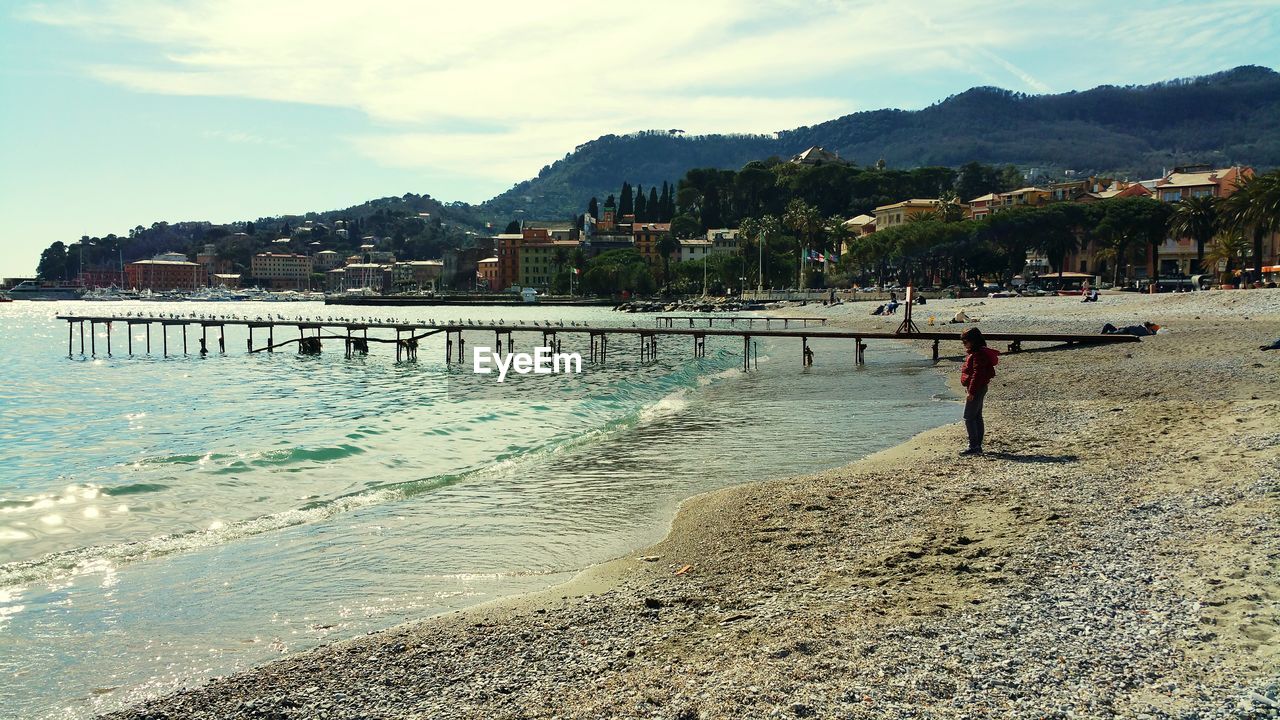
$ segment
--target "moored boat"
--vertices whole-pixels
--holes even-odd
[[[83,287],[70,285],[47,284],[31,280],[25,280],[9,290],[9,296],[14,300],[76,300],[84,293]]]

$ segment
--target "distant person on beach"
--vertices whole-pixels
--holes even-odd
[[[995,377],[995,367],[999,361],[999,352],[988,347],[980,330],[976,327],[967,329],[960,335],[967,354],[961,369],[961,383],[966,389],[966,400],[963,415],[970,445],[960,455],[981,455],[985,428],[982,414],[985,397],[990,381]]]
[[[876,316],[884,314],[886,306],[883,304],[879,304],[871,314],[874,316]]]
[[[1273,350],[1280,350],[1280,339],[1278,339],[1269,345],[1264,345],[1260,346],[1260,350],[1264,351]]]

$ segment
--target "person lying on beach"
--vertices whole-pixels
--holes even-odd
[[[876,316],[884,314],[885,309],[885,305],[881,304],[872,311],[871,315]]]
[[[1125,334],[1140,337],[1155,335],[1160,328],[1160,326],[1150,322],[1145,322],[1140,325],[1132,325],[1118,328],[1110,323],[1105,324],[1102,329],[1102,334]]]
[[[1260,346],[1260,350],[1264,351],[1271,350],[1280,350],[1280,339],[1278,339],[1270,345],[1264,345]]]

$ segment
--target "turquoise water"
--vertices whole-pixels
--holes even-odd
[[[370,356],[347,360],[335,342],[322,355],[246,354],[244,330],[228,330],[228,355],[159,357],[159,328],[153,329],[153,356],[124,357],[124,329],[113,329],[113,357],[66,357],[67,329],[55,313],[224,313],[362,317],[371,311],[298,303],[13,303],[0,306],[0,673],[0,717],[82,717],[330,641],[564,581],[582,568],[643,547],[661,538],[679,501],[699,492],[753,479],[787,476],[843,464],[958,416],[940,378],[915,353],[891,343],[871,343],[866,367],[853,368],[851,342],[814,342],[816,367],[800,368],[798,341],[759,342],[759,370],[742,373],[740,340],[708,338],[706,358],[693,359],[690,339],[662,339],[658,362],[639,363],[637,340],[613,338],[604,367],[589,365],[581,376],[511,376],[503,386],[478,386],[469,366],[445,366],[443,337],[423,341],[417,363],[396,363],[392,347],[372,344]],[[396,308],[371,312],[399,318],[652,324],[651,318],[595,308]],[[564,336],[564,350],[588,353],[584,342]],[[516,336],[517,348],[531,349],[541,336]],[[180,332],[171,329],[168,349],[181,353]],[[468,346],[493,342],[491,333],[467,337]],[[144,329],[136,326],[134,350],[143,347]],[[105,328],[98,327],[97,347],[105,351]]]

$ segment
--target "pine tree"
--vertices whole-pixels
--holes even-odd
[[[649,192],[648,201],[646,205],[650,221],[655,222],[664,222],[661,216],[662,215],[656,186],[652,186]]]
[[[664,180],[659,203],[658,222],[670,222],[673,216],[671,205],[670,185]]]
[[[618,211],[618,216],[623,216],[634,213],[633,193],[632,188],[629,183],[624,181],[622,188]]]
[[[596,197],[591,197],[588,208],[588,213],[594,220],[599,220],[599,209],[598,202]]]

